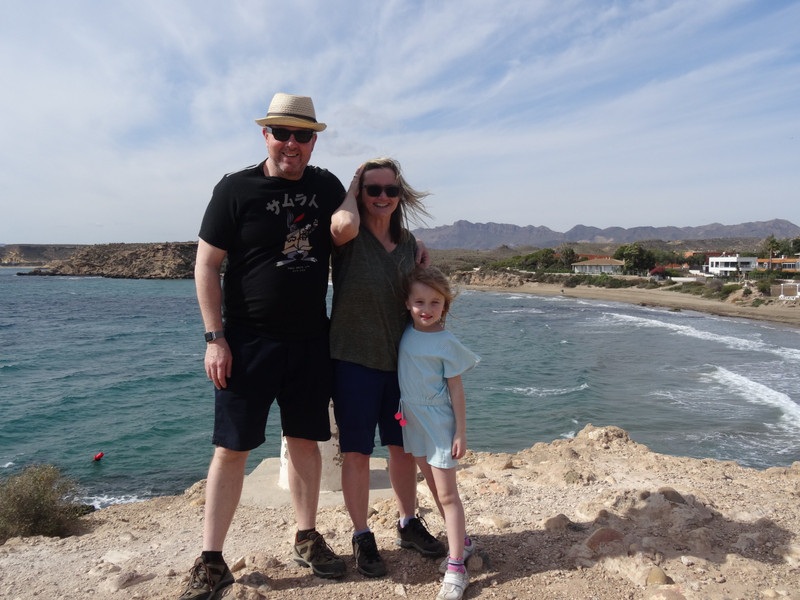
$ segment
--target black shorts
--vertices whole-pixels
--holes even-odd
[[[381,445],[403,446],[403,436],[401,427],[395,416],[399,409],[400,393],[397,372],[381,371],[350,362],[336,360],[334,364],[334,411],[339,433],[340,451],[345,452],[357,452],[369,455],[373,453],[376,427],[380,433]]]
[[[327,334],[310,340],[284,341],[267,338],[246,330],[225,328],[225,336],[233,354],[232,372],[225,389],[215,391],[215,417],[213,443],[224,448],[237,451],[250,451],[265,442],[265,428],[271,403],[276,399],[279,405],[283,435],[317,441],[328,441],[331,437],[329,407],[331,396],[331,367]]]

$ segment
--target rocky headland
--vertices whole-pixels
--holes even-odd
[[[86,245],[66,244],[6,244],[0,246],[0,267],[35,267],[42,266],[54,261],[66,260]]]
[[[728,462],[661,455],[634,441],[620,428],[588,426],[574,438],[538,444],[515,454],[468,453],[457,470],[468,526],[479,550],[467,565],[472,579],[465,598],[597,600],[753,600],[777,598],[800,600],[800,463],[759,471]],[[182,495],[108,507],[81,518],[81,530],[69,538],[12,538],[0,547],[0,587],[8,600],[43,598],[70,600],[130,598],[156,600],[177,599],[186,585],[188,570],[200,548],[203,520],[204,486],[202,481]],[[433,600],[440,585],[437,563],[394,545],[396,510],[392,499],[373,500],[369,523],[390,571],[386,577],[371,580],[356,573],[350,549],[351,523],[343,504],[324,506],[318,514],[318,528],[352,569],[340,582],[318,579],[291,561],[291,540],[296,526],[290,504],[271,505],[251,499],[241,501],[224,551],[237,579],[229,597],[245,600],[299,598],[341,600],[416,598]],[[418,505],[432,532],[444,539],[444,523],[436,512],[426,486],[419,485]],[[276,487],[264,484],[260,496],[272,495]]]
[[[46,265],[20,274],[35,276],[82,276],[137,279],[189,279],[194,277],[194,265],[197,247],[197,242],[164,242],[166,243],[116,244],[102,244],[80,247],[65,259],[49,261]]]

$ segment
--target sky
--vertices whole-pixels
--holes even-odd
[[[449,225],[459,220],[543,226],[562,233],[577,225],[606,227],[727,225],[780,218],[800,222],[800,0],[316,0],[200,0],[0,1],[0,243],[78,243],[194,241],[212,189],[224,174],[264,160],[267,148],[254,118],[263,117],[274,92],[312,96],[319,120],[329,124],[318,140],[310,163],[329,169],[347,184],[361,162],[380,155],[398,159],[411,186],[431,193],[425,204],[432,216],[423,226]]]

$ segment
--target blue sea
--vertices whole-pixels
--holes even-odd
[[[617,303],[506,293],[464,291],[456,300],[447,326],[484,360],[466,376],[468,444],[474,451],[515,452],[535,444],[576,435],[586,424],[622,426],[635,441],[666,454],[735,461],[751,467],[787,466],[800,459],[800,329],[760,322]],[[85,501],[99,506],[179,493],[205,476],[212,451],[213,392],[203,370],[203,329],[191,280],[158,281],[16,276],[18,269],[0,268],[0,478],[32,464],[53,463],[81,484]],[[247,472],[265,458],[279,455],[280,429],[275,420],[268,425],[268,443],[251,454]],[[99,451],[106,455],[99,462],[92,459]]]

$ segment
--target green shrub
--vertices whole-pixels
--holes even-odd
[[[18,473],[0,481],[0,543],[11,537],[40,535],[49,536],[64,536],[70,533],[83,507],[74,502],[77,489],[77,483],[65,476],[54,465],[33,465]]]
[[[678,291],[682,293],[687,293],[695,295],[701,295],[705,287],[705,283],[695,282],[682,282],[678,288],[674,288]]]
[[[722,287],[720,291],[720,298],[725,299],[732,293],[740,289],[741,289],[741,285],[733,283],[727,284]]]
[[[750,287],[746,287],[743,292],[743,296],[749,296],[753,293],[751,288]]]
[[[663,287],[666,287],[671,284],[670,280],[666,280],[663,286],[656,281],[650,280],[637,284],[636,287],[650,290],[653,289],[659,289]]]
[[[755,307],[761,306],[765,301],[761,298],[757,298],[752,302],[752,306]]]

